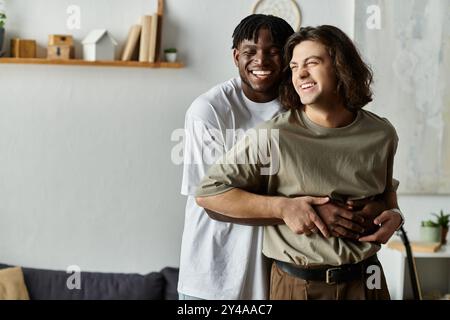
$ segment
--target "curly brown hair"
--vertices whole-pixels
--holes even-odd
[[[372,91],[370,87],[373,80],[373,74],[371,69],[363,60],[360,54],[350,38],[342,31],[336,27],[328,25],[324,25],[316,27],[306,27],[302,28],[288,39],[284,49],[284,57],[285,67],[283,71],[283,80],[280,86],[280,99],[283,106],[287,109],[295,109],[303,106],[299,97],[292,84],[292,73],[289,65],[292,58],[294,48],[300,43],[308,40],[320,42],[326,47],[333,63],[337,80],[337,90],[342,98],[347,109],[351,111],[357,111],[372,101]]]

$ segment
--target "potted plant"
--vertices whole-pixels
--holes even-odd
[[[168,62],[175,62],[177,58],[177,49],[175,48],[168,48],[164,50],[165,60]]]
[[[445,245],[447,243],[446,239],[449,227],[450,214],[445,214],[444,216],[443,210],[440,210],[440,214],[433,213],[431,214],[437,218],[437,219],[435,223],[439,225],[441,228],[441,244]]]
[[[420,233],[421,241],[426,242],[433,242],[433,243],[442,241],[441,240],[441,230],[440,225],[431,220],[426,220],[428,221],[423,221],[422,220]]]
[[[5,31],[4,26],[6,22],[6,18],[7,18],[5,13],[1,11],[0,12],[0,58],[2,55],[2,51],[5,35]]]

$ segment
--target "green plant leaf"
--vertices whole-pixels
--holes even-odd
[[[438,227],[439,225],[439,224],[431,220],[426,220],[428,221],[422,221],[421,225],[424,227]]]
[[[5,24],[6,20],[7,17],[5,13],[1,12],[0,13],[0,28],[3,28]]]
[[[443,210],[440,210],[440,214],[439,215],[435,213],[431,213],[435,218],[436,216],[436,224],[441,226],[445,228],[447,228],[449,224],[450,214],[445,214],[444,216]]]

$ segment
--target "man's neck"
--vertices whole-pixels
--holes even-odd
[[[249,87],[243,86],[243,91],[245,96],[250,100],[256,103],[266,103],[275,100],[278,96],[278,92],[277,90],[273,90],[266,92],[257,92],[248,88]]]
[[[352,112],[345,108],[343,104],[337,104],[333,106],[329,107],[325,107],[320,105],[312,104],[314,105],[305,105],[304,109],[307,116],[311,121],[323,127],[330,128],[335,128],[344,127],[350,124],[355,120],[356,114]]]

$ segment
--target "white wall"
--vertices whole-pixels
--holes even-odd
[[[172,131],[183,126],[184,113],[193,99],[213,85],[237,74],[231,59],[231,33],[241,18],[248,14],[255,0],[191,0],[167,0],[163,39],[164,47],[177,46],[181,52],[180,57],[187,65],[185,69],[171,70],[25,65],[0,65],[0,262],[36,267],[61,269],[75,263],[84,270],[145,273],[169,265],[177,267],[184,216],[184,199],[180,194],[181,167],[171,163],[171,149],[176,143],[169,141]],[[122,44],[131,24],[135,23],[140,15],[156,10],[156,0],[93,0],[7,0],[8,20],[7,31],[9,35],[37,39],[40,46],[45,47],[48,33],[71,33],[66,27],[66,9],[69,4],[81,5],[82,13],[82,29],[72,32],[78,42],[92,29],[106,27]],[[353,0],[304,0],[298,2],[303,12],[303,25],[333,24],[352,34]],[[448,197],[402,197],[400,202],[410,216],[442,208],[450,202]]]

